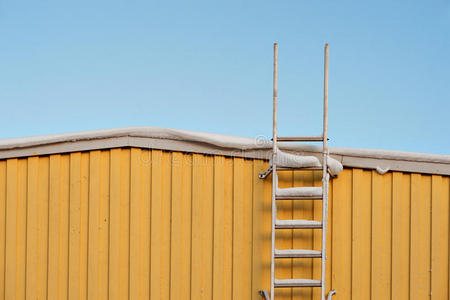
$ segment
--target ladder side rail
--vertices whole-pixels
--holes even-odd
[[[274,42],[274,54],[273,77],[273,137],[272,141],[273,145],[272,158],[272,168],[273,172],[272,177],[272,207],[271,242],[271,279],[270,300],[275,298],[274,294],[275,272],[275,263],[274,259],[275,247],[275,224],[277,216],[276,201],[276,189],[278,185],[278,178],[276,168],[276,162],[275,158],[277,150],[277,84],[278,62],[278,44]]]
[[[325,300],[326,278],[326,262],[327,258],[326,247],[327,230],[328,208],[328,187],[329,177],[327,168],[328,150],[328,144],[327,146],[328,138],[328,72],[329,48],[328,44],[325,44],[324,55],[324,87],[323,122],[323,172],[322,183],[323,187],[322,190],[323,194],[322,207],[322,221],[323,225],[322,232],[322,252],[321,279],[321,299]]]

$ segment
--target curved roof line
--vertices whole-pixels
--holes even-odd
[[[272,142],[266,138],[250,138],[194,131],[164,128],[160,127],[127,127],[123,128],[85,131],[69,133],[18,138],[0,139],[0,158],[7,158],[91,150],[121,147],[138,147],[168,150],[204,153],[266,159],[270,157]],[[385,169],[411,172],[450,175],[450,155],[430,154],[400,151],[347,148],[336,148],[330,147],[330,154],[341,162],[344,166],[387,170]],[[279,143],[280,148],[293,152],[311,155],[320,155],[321,147],[307,144],[295,143]]]

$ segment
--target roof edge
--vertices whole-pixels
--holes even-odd
[[[0,139],[0,159],[38,155],[42,155],[123,147],[136,147],[211,154],[263,159],[269,159],[272,145],[270,140],[263,138],[251,138],[184,130],[172,129],[157,127],[124,127],[126,128],[98,130],[30,137],[5,139]],[[382,170],[413,172],[432,174],[450,175],[450,155],[430,154],[399,151],[349,148],[332,148],[329,153],[346,167],[355,167]],[[280,148],[286,150],[307,155],[320,155],[322,149],[318,146],[296,143],[279,143]]]

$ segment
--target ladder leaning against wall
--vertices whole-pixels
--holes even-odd
[[[278,62],[278,46],[275,42],[274,47],[273,94],[273,151],[270,165],[267,171],[260,174],[260,178],[264,180],[272,171],[272,216],[271,239],[271,281],[270,294],[266,291],[260,291],[261,295],[267,300],[275,300],[275,289],[284,288],[298,288],[313,287],[321,289],[321,299],[325,300],[326,294],[325,270],[326,262],[326,240],[328,209],[328,189],[329,177],[327,161],[329,156],[327,144],[328,138],[327,128],[328,124],[328,66],[329,48],[327,43],[325,47],[324,80],[323,134],[319,136],[305,136],[277,137],[277,84]],[[287,258],[308,258],[321,259],[321,279],[302,278],[282,279],[275,278],[275,260]],[[279,250],[276,246],[276,231],[285,229],[316,229],[322,231],[321,250],[303,249],[295,249]],[[278,220],[277,215],[277,209],[276,202],[285,200],[322,200],[322,220]],[[278,188],[278,171],[295,169],[310,170],[323,170],[322,187],[302,187]],[[312,156],[301,156],[281,151],[278,146],[278,142],[322,142],[322,161]],[[336,291],[333,290],[327,295],[329,300]]]

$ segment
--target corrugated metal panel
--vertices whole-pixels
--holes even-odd
[[[345,169],[332,184],[332,204],[331,213],[332,249],[331,257],[332,287],[338,290],[339,294],[335,299],[449,299],[449,177],[433,175],[409,174],[397,172],[380,175],[376,172],[357,169]]]
[[[132,148],[96,151],[4,160],[0,161],[0,246],[0,296],[9,299],[260,299],[257,290],[270,287],[270,226],[271,180],[261,181],[257,176],[267,165],[266,161]],[[328,286],[338,290],[337,299],[449,299],[449,177],[396,172],[380,175],[376,172],[359,169],[345,169],[331,184],[329,247],[327,271]],[[278,248],[320,248],[320,230],[282,230],[278,236]],[[311,259],[285,259],[280,261],[277,276],[283,278],[320,276],[320,261]],[[279,208],[279,218],[321,218],[321,201],[283,201]],[[320,185],[320,172],[289,172],[280,175],[280,186]],[[310,289],[287,289],[277,292],[277,299],[320,299],[319,290]]]

